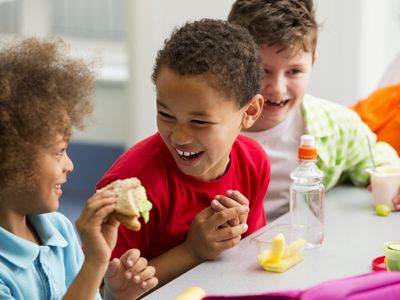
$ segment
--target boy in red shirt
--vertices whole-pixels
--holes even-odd
[[[270,171],[269,161],[264,151],[258,143],[239,135],[240,130],[251,127],[262,111],[263,99],[259,92],[262,76],[262,67],[257,47],[246,30],[224,21],[204,19],[186,25],[175,31],[158,54],[152,78],[156,86],[157,101],[157,133],[133,146],[118,159],[96,186],[100,188],[115,180],[135,176],[140,179],[153,206],[148,223],[143,225],[139,232],[130,231],[121,226],[113,257],[119,257],[128,248],[138,248],[156,269],[160,284],[166,283],[203,261],[216,258],[221,252],[238,244],[242,236],[253,232],[266,224],[263,201],[269,183]],[[211,205],[219,199],[232,204],[230,208],[219,211]]]

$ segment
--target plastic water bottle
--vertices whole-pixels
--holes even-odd
[[[298,153],[299,165],[289,174],[293,181],[290,187],[290,223],[296,228],[301,230],[307,242],[307,248],[313,248],[321,246],[324,238],[324,205],[325,189],[322,183],[324,175],[322,171],[316,166],[317,153],[314,136],[310,135],[302,135]]]

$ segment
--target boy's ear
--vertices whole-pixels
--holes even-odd
[[[318,52],[315,50],[313,54],[312,64],[314,65],[318,57]]]
[[[256,94],[258,95],[253,96],[249,102],[245,107],[244,116],[242,122],[242,127],[246,129],[251,127],[259,117],[261,114],[263,107],[264,103],[264,99],[262,95],[260,94]]]

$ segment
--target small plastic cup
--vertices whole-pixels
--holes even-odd
[[[400,185],[400,167],[390,166],[381,166],[374,169],[367,169],[367,171],[371,177],[372,193],[373,199],[373,203],[375,207],[381,204],[387,205],[391,210],[394,210],[393,204],[392,200],[399,191]]]
[[[253,238],[251,241],[256,245],[257,252],[257,256],[261,254],[266,250],[271,248],[273,239],[279,234],[282,233],[285,239],[286,245],[289,245],[295,241],[299,239],[304,239],[304,228],[302,227],[289,224],[281,224],[272,226]]]
[[[387,271],[400,271],[400,241],[395,241],[387,243],[384,246],[385,263],[386,265]]]

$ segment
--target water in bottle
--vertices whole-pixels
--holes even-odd
[[[290,220],[292,225],[297,228],[301,228],[304,233],[304,237],[307,241],[307,248],[313,248],[321,246],[324,238],[324,200],[325,190],[322,181],[324,174],[316,165],[317,154],[314,136],[304,134],[301,138],[301,142],[298,153],[299,163],[297,167],[289,174],[293,181],[290,187]]]

